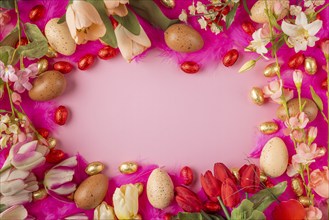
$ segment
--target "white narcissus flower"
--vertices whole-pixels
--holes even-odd
[[[106,220],[104,219],[112,220],[116,220],[116,216],[115,216],[113,207],[109,206],[106,202],[102,202],[100,205],[95,208],[94,213],[94,220]]]
[[[116,189],[113,195],[113,202],[115,214],[119,220],[129,219],[133,219],[137,216],[138,212],[138,188],[136,185],[132,184],[128,184],[120,187],[121,188],[116,188]]]
[[[301,6],[291,5],[289,11],[290,9],[290,14],[293,16],[297,16],[300,12],[301,14],[302,9]]]
[[[180,21],[187,22],[187,18],[188,18],[186,11],[187,10],[182,9],[181,13],[178,18]]]
[[[148,48],[151,46],[151,42],[142,27],[140,25],[140,33],[139,35],[135,35],[129,31],[124,27],[120,24],[116,27],[115,31],[115,35],[117,39],[118,45],[118,46],[123,57],[123,58],[129,62],[136,56],[142,53]]]
[[[128,11],[125,5],[129,3],[129,0],[104,0],[104,3],[107,10],[107,14],[110,15],[117,15],[121,17],[123,17],[127,15],[128,13]]]
[[[0,213],[0,219],[3,220],[11,220],[15,219],[18,220],[22,220],[27,218],[28,214],[27,210],[21,205],[14,205]]]
[[[202,17],[198,19],[198,22],[201,28],[202,29],[206,30],[207,28],[207,21],[203,18],[205,17]]]
[[[92,41],[96,40],[105,35],[106,29],[102,20],[99,14],[96,9],[91,3],[81,0],[74,0],[73,3],[68,6],[66,13],[66,21],[71,35],[74,40],[77,44],[83,44],[88,41]]]
[[[260,28],[252,34],[253,39],[250,43],[250,44],[247,49],[249,50],[256,51],[256,53],[257,53],[263,56],[268,52],[268,48],[267,50],[266,45],[270,42],[269,38],[265,37],[262,37],[262,28]]]
[[[287,21],[283,21],[281,26],[284,33],[289,36],[288,41],[288,43],[292,45],[294,48],[296,53],[302,50],[305,51],[307,48],[307,46],[312,47],[314,46],[316,41],[320,39],[319,38],[314,36],[320,31],[323,22],[320,20],[313,21],[312,23],[308,23],[307,17],[303,11],[296,16],[295,24],[291,24],[286,22]]]

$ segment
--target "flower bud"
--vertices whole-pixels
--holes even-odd
[[[248,61],[244,64],[243,65],[239,70],[238,72],[241,73],[249,70],[253,68],[256,64],[256,60],[250,60]]]
[[[194,192],[183,186],[177,186],[175,189],[177,195],[176,195],[175,199],[178,204],[184,211],[189,212],[200,212],[202,209],[202,204],[199,198]]]
[[[317,136],[318,129],[316,128],[318,127],[310,127],[308,133],[308,142],[311,143],[314,141]]]
[[[301,87],[302,83],[303,75],[301,71],[299,70],[295,70],[293,73],[293,80],[296,87],[298,89]]]
[[[208,170],[204,175],[201,175],[201,184],[204,191],[208,197],[208,198],[212,200],[217,201],[217,197],[220,196],[221,190],[221,186],[220,181],[213,176],[212,172]]]
[[[244,191],[250,193],[254,193],[256,192],[261,188],[259,187],[260,183],[260,172],[259,168],[255,165],[253,164],[249,164],[251,165],[245,165],[242,167],[241,167],[239,171],[240,175],[240,184]]]
[[[221,196],[223,200],[225,206],[232,208],[236,206],[240,201],[240,195],[237,187],[233,180],[229,178],[226,178],[222,185],[221,192]]]
[[[323,41],[320,46],[321,46],[321,49],[327,60],[328,58],[329,60],[329,39],[328,39],[324,41]]]
[[[214,175],[219,181],[224,182],[226,178],[230,178],[235,181],[235,178],[231,171],[222,163],[217,163],[215,164],[214,165]]]

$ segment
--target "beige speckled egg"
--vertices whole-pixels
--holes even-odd
[[[261,153],[260,160],[260,166],[261,168],[267,176],[273,177],[273,178],[281,176],[286,170],[288,165],[288,153],[286,145],[281,138],[277,137],[273,137],[266,143]]]
[[[45,34],[51,47],[56,51],[62,54],[67,56],[71,55],[75,52],[76,48],[76,44],[71,36],[67,25],[66,22],[60,23],[62,24],[57,24],[59,18],[54,18],[50,20],[49,20],[45,27]]]
[[[257,23],[266,23],[268,22],[268,18],[265,12],[266,7],[266,3],[265,0],[258,0],[252,7],[250,11],[251,13],[251,17],[250,15],[251,20],[252,20]],[[277,20],[280,20],[284,18],[289,12],[289,0],[279,0],[282,6],[282,10],[280,10],[281,13],[277,16]],[[276,0],[267,0],[268,7],[273,13],[273,6]]]
[[[158,168],[154,170],[153,170],[147,181],[147,195],[148,199],[152,206],[159,209],[163,209],[169,206],[172,201],[174,197],[174,186],[172,181],[170,177],[166,171],[162,169]]]
[[[51,70],[53,71],[47,71],[38,76],[35,80],[34,80],[32,89],[29,91],[29,95],[32,100],[39,101],[47,101],[55,98],[59,96],[65,91],[66,85],[66,79],[63,74],[57,71]]]
[[[165,31],[164,35],[165,41],[168,47],[175,51],[180,52],[186,52],[184,53],[194,52],[199,50],[203,48],[204,42],[200,34],[195,30],[191,27],[185,24],[173,24]]]
[[[93,209],[99,205],[104,199],[108,189],[108,177],[103,174],[97,174],[87,178],[81,183],[77,189],[74,194],[74,200],[78,208],[89,210],[87,209]]]
[[[318,112],[318,109],[315,103],[311,100],[306,98],[301,98],[302,104],[306,103],[303,109],[303,112],[307,115],[310,122],[314,120],[317,116]],[[287,104],[289,111],[290,116],[296,116],[299,112],[299,105],[298,98],[295,98],[287,102]],[[277,110],[276,115],[277,113],[277,117],[281,120],[284,121],[287,119],[287,115],[284,106],[280,106]]]

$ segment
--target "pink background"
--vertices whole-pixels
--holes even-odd
[[[186,74],[180,70],[178,65],[159,56],[158,52],[151,51],[141,62],[128,64],[119,56],[112,60],[104,61],[99,59],[90,70],[84,72],[76,70],[67,75],[69,83],[66,93],[58,100],[58,104],[67,106],[71,111],[70,119],[66,125],[58,129],[54,137],[60,137],[60,147],[69,153],[79,152],[89,161],[103,161],[108,167],[107,174],[114,175],[118,172],[117,168],[121,162],[129,160],[138,161],[144,163],[155,163],[170,169],[178,169],[182,166],[188,165],[200,172],[211,169],[215,162],[223,162],[231,167],[238,167],[246,162],[247,157],[256,142],[257,124],[275,117],[275,104],[267,104],[261,107],[254,105],[247,96],[252,86],[263,86],[267,80],[262,74],[262,70],[265,64],[258,63],[254,70],[241,74],[237,72],[239,68],[246,60],[242,58],[231,68],[224,67],[219,60],[219,66],[203,68],[199,73],[192,75]]]

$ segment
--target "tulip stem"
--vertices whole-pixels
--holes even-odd
[[[224,212],[227,219],[227,220],[231,220],[230,214],[229,213],[220,196],[217,197],[220,204]]]

